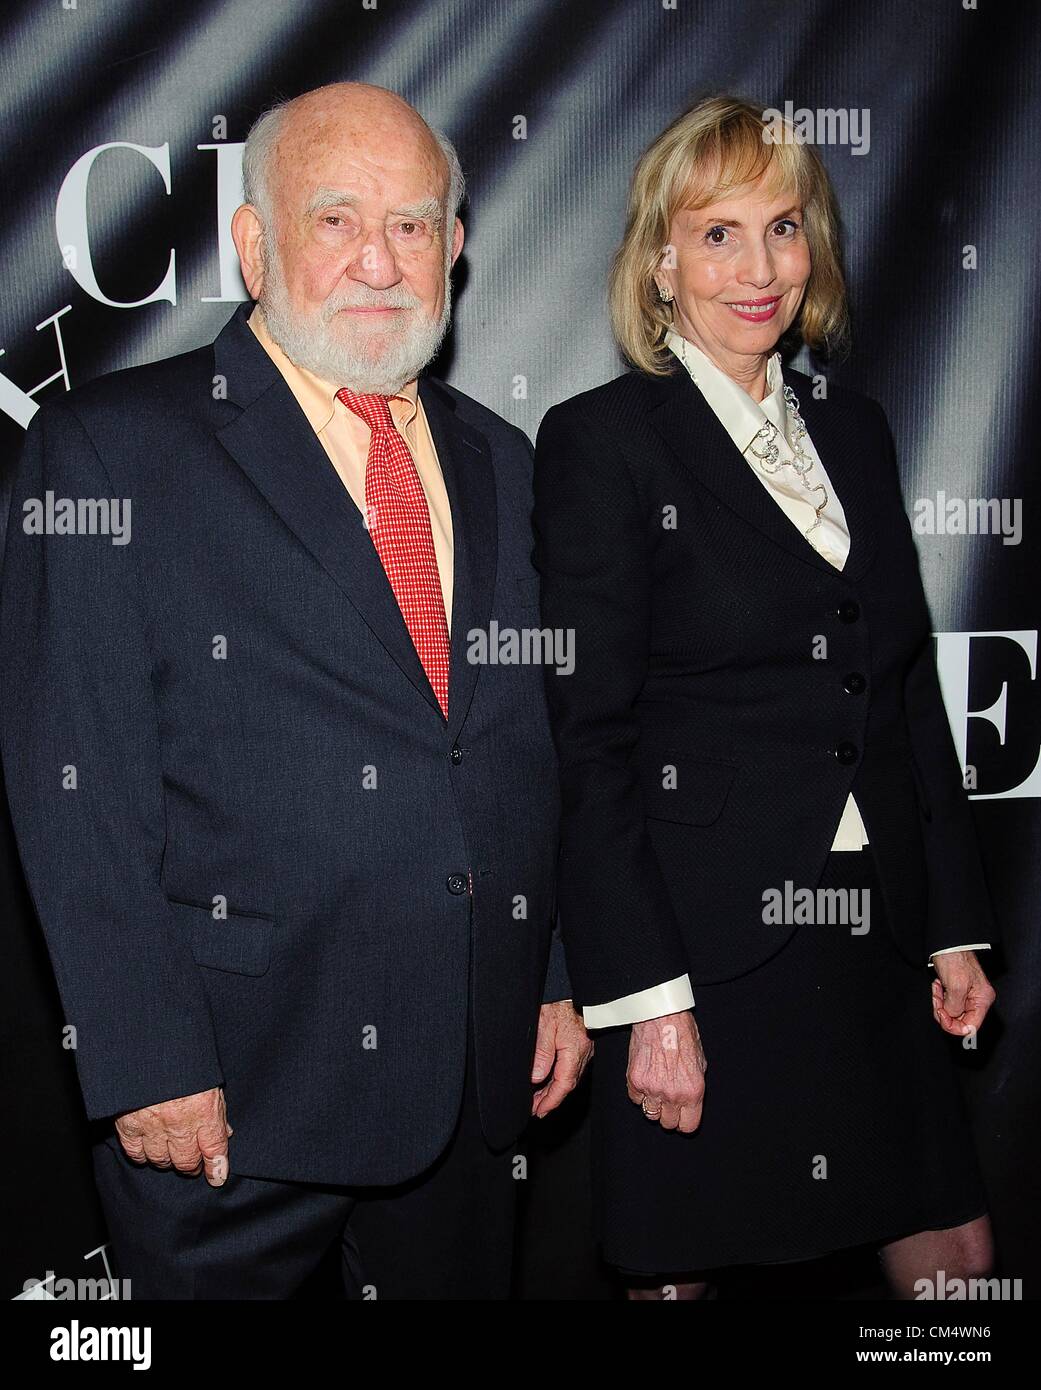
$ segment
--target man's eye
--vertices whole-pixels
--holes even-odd
[[[328,215],[322,220],[331,225],[335,224],[342,225],[344,220],[338,215]]]
[[[410,237],[417,235],[422,231],[422,226],[419,222],[408,221],[399,224],[399,229],[405,236]]]

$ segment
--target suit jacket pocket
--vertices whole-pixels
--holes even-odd
[[[211,906],[167,898],[176,918],[185,931],[196,964],[223,971],[250,976],[262,976],[269,967],[273,918],[239,912],[229,907],[227,919],[214,919]]]
[[[721,815],[737,770],[737,765],[721,760],[692,758],[677,750],[662,749],[656,752],[643,753],[640,758],[647,819],[694,825],[710,825]]]

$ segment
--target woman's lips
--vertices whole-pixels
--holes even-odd
[[[765,298],[741,301],[728,302],[728,307],[741,318],[749,322],[766,322],[774,316],[781,300],[781,296],[773,296]]]

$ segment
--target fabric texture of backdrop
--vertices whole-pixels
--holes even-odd
[[[547,407],[620,371],[605,312],[605,273],[622,228],[627,183],[638,152],[688,101],[712,91],[744,95],[772,107],[848,113],[821,149],[843,209],[854,331],[852,352],[842,363],[796,362],[880,399],[896,434],[908,511],[922,518],[918,540],[950,717],[965,763],[976,772],[974,811],[1004,945],[985,957],[1000,998],[974,1049],[959,1056],[994,1214],[1002,1271],[1036,1289],[1041,1218],[1033,1174],[1039,1136],[1041,817],[1041,711],[1038,698],[1038,506],[1037,159],[1041,19],[1030,7],[941,0],[794,0],[480,0],[379,0],[374,8],[332,0],[191,0],[173,7],[132,0],[43,6],[21,0],[0,15],[0,157],[5,195],[0,227],[0,427],[6,477],[34,403],[100,374],[211,341],[245,292],[222,264],[218,225],[235,205],[225,172],[256,114],[271,102],[325,82],[357,78],[397,89],[455,141],[470,185],[466,247],[455,275],[456,316],[436,371],[533,435]],[[21,1141],[5,1153],[4,1276],[11,1297],[33,1276],[99,1274],[101,1229],[82,1161],[85,1139],[53,985],[4,826],[4,1055]],[[526,1293],[535,1296],[602,1296],[585,1230],[580,1109],[541,1150],[526,1206]],[[957,533],[959,505],[974,498],[1021,506],[1020,535]]]

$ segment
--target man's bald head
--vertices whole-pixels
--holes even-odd
[[[339,82],[319,87],[267,109],[251,127],[244,146],[242,168],[245,202],[256,207],[266,227],[273,229],[277,222],[279,208],[291,194],[296,172],[305,169],[333,147],[393,148],[400,151],[411,146],[419,160],[430,160],[442,170],[446,224],[451,227],[464,197],[465,183],[457,153],[446,136],[429,125],[405,99],[388,89],[361,82]]]

